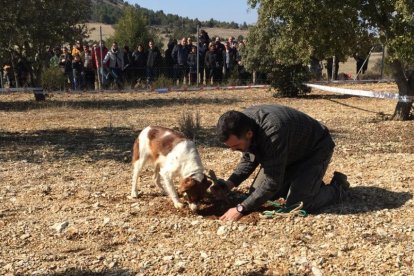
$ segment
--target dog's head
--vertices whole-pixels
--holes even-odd
[[[189,202],[190,206],[190,207],[193,211],[197,209],[197,204],[206,194],[207,190],[210,186],[213,183],[206,178],[205,174],[201,182],[191,177],[187,177],[181,180],[179,188],[179,191],[185,195],[188,202]]]

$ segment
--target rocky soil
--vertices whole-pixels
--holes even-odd
[[[272,97],[273,92],[265,90],[221,91],[169,93],[55,94],[44,103],[34,102],[31,94],[0,95],[0,248],[0,275],[308,275],[414,275],[414,270],[414,139],[414,122],[398,122],[386,120],[393,112],[396,101],[343,96],[316,91],[299,99],[280,99]],[[191,213],[188,209],[177,210],[152,182],[152,168],[148,167],[142,175],[141,198],[129,200],[131,171],[130,159],[133,140],[146,125],[176,127],[183,112],[200,113],[202,130],[195,138],[205,166],[214,170],[219,177],[228,178],[240,155],[223,147],[214,139],[214,127],[220,114],[231,109],[239,110],[257,103],[277,103],[297,108],[320,120],[330,128],[337,146],[326,176],[327,183],[335,169],[347,174],[352,186],[348,200],[306,217],[282,216],[272,219],[261,219],[258,211],[234,223],[224,223],[216,219],[230,206],[207,198],[198,214]],[[352,86],[359,89],[396,90],[395,85]],[[250,179],[235,192],[245,193],[249,185]]]

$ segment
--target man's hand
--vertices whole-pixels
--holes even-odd
[[[229,209],[225,214],[220,217],[220,220],[229,221],[236,221],[240,219],[243,215],[244,214],[239,213],[235,207],[230,209]]]

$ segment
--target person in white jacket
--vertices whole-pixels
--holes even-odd
[[[114,80],[118,87],[118,89],[122,89],[123,85],[123,80],[122,76],[124,65],[123,53],[121,51],[118,46],[117,42],[113,42],[111,50],[107,53],[103,61],[103,64],[107,64],[109,60],[109,72],[107,76],[106,75],[107,81],[110,76],[111,76]]]

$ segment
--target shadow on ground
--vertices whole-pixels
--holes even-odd
[[[45,161],[52,161],[77,157],[88,158],[92,161],[105,160],[114,160],[118,161],[129,162],[133,143],[138,132],[128,128],[102,128],[98,129],[56,129],[22,133],[18,132],[0,132],[0,160],[4,161],[9,160],[13,161],[22,160],[33,163],[39,163]]]
[[[168,97],[138,100],[136,99],[127,100],[105,99],[100,99],[80,100],[78,101],[69,99],[63,100],[57,100],[49,99],[43,102],[29,101],[0,102],[0,111],[23,111],[48,108],[61,108],[84,109],[92,109],[119,110],[131,109],[155,107],[179,106],[186,105],[198,105],[202,104],[223,105],[231,105],[239,101],[237,98],[202,98],[194,96],[195,97],[177,98],[173,97],[169,98]]]
[[[92,271],[88,270],[84,270],[76,268],[70,268],[66,270],[61,272],[50,272],[42,275],[47,276],[98,276],[123,276],[136,275],[136,272],[133,272],[129,270],[121,269],[108,269],[103,271],[97,272]]]
[[[346,215],[349,214],[357,214],[373,212],[388,209],[396,209],[401,207],[414,196],[408,192],[395,192],[383,188],[366,186],[359,186],[357,187],[352,187],[349,191],[348,197],[341,203],[336,204],[323,209],[318,213],[326,213]]]
[[[103,128],[61,129],[43,130],[31,132],[0,132],[0,161],[18,161],[25,160],[31,163],[38,163],[46,161],[51,162],[58,160],[65,160],[69,158],[81,158],[86,159],[91,162],[102,160],[114,160],[120,162],[130,162],[133,143],[140,131],[121,127],[105,127]],[[205,128],[200,131],[195,139],[196,146],[217,147],[224,147],[216,138],[215,132],[215,128]]]

